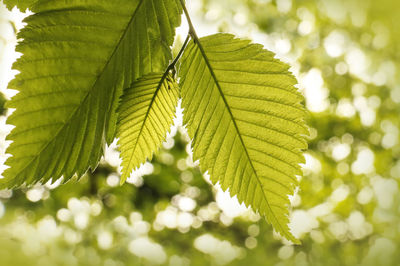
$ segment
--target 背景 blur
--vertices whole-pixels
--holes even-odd
[[[151,163],[147,163],[128,180],[128,184],[120,187],[118,176],[119,161],[115,146],[111,146],[98,169],[79,181],[60,186],[59,182],[17,191],[0,191],[0,265],[200,265],[396,265],[400,259],[400,195],[399,191],[400,169],[399,119],[400,107],[400,22],[398,18],[400,4],[392,0],[375,1],[371,0],[232,0],[208,1],[193,0],[187,2],[200,36],[219,31],[231,32],[263,44],[292,66],[291,70],[299,80],[299,88],[306,97],[305,105],[309,111],[310,138],[300,190],[292,198],[291,231],[303,241],[301,246],[294,246],[278,237],[266,222],[257,215],[238,204],[218,188],[212,188],[190,157],[190,146],[179,116],[160,153]],[[2,6],[0,13],[0,90],[9,98],[13,91],[6,91],[7,83],[12,77],[11,66],[17,55],[13,51],[16,42],[15,29],[22,27],[22,15],[15,11],[11,14]],[[7,145],[4,139],[11,126],[5,126],[6,115],[11,111],[0,108],[2,115],[0,119],[0,154],[4,154]],[[185,38],[187,28],[184,24],[178,31],[181,41]],[[4,169],[4,155],[0,159],[0,170]]]

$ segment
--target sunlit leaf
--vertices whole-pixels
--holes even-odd
[[[89,168],[94,169],[97,165],[105,144],[110,142],[114,139],[117,115],[116,111],[122,90],[143,74],[154,72],[163,71],[171,58],[170,46],[174,39],[175,27],[180,24],[180,15],[181,9],[175,0],[149,0],[143,1],[121,0],[115,1],[95,0],[85,1],[74,0],[70,1],[40,1],[31,9],[36,13],[26,19],[27,25],[20,33],[18,37],[23,40],[16,49],[24,55],[13,66],[21,72],[8,86],[20,92],[8,103],[8,107],[17,109],[8,119],[8,123],[17,126],[7,138],[13,142],[6,152],[12,155],[5,163],[11,167],[3,173],[5,179],[1,180],[0,188],[10,188],[39,181],[45,182],[51,178],[56,179],[63,176],[66,181],[76,174],[80,176]]]
[[[213,183],[219,182],[224,191],[229,189],[231,196],[237,195],[239,201],[256,210],[268,220],[278,232],[293,242],[298,242],[291,234],[288,227],[288,210],[289,200],[287,195],[293,194],[294,188],[298,182],[296,176],[302,174],[299,164],[303,162],[302,150],[308,148],[304,136],[309,132],[304,122],[305,112],[302,105],[303,97],[294,86],[298,82],[288,71],[288,66],[274,58],[274,54],[263,49],[261,45],[251,44],[246,40],[234,39],[232,35],[218,34],[200,39],[199,43],[191,41],[181,61],[182,65],[180,72],[184,113],[184,124],[187,124],[189,134],[193,141],[194,160],[200,159],[201,170],[209,172]]]
[[[122,171],[121,182],[124,182],[129,176],[132,170],[138,167],[147,160],[152,158],[153,152],[157,150],[165,139],[167,131],[170,129],[178,99],[178,86],[170,74],[165,75],[161,74],[152,74],[145,76],[134,83],[131,87],[124,91],[119,111],[119,116],[117,134],[119,141],[119,149],[121,150],[122,164]]]

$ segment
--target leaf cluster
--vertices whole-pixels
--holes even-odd
[[[274,58],[274,54],[249,41],[236,38],[229,34],[217,34],[201,38],[198,37],[182,0],[120,0],[114,1],[96,0],[47,1],[43,0],[15,1],[9,0],[4,2],[9,8],[16,6],[22,10],[28,8],[35,13],[24,21],[28,24],[18,35],[20,42],[16,50],[24,55],[13,65],[20,73],[8,86],[20,92],[6,105],[16,109],[8,119],[8,123],[16,126],[7,138],[13,142],[6,151],[13,156],[5,162],[10,167],[4,173],[5,178],[0,181],[0,188],[14,188],[39,182],[44,183],[62,178],[65,182],[96,168],[107,144],[118,138],[122,161],[121,183],[128,178],[133,170],[152,157],[162,143],[172,123],[178,101],[181,97],[184,111],[184,123],[192,140],[193,157],[200,160],[201,171],[210,173],[213,184],[220,183],[221,187],[265,217],[281,235],[294,242],[298,242],[291,234],[288,227],[288,195],[293,194],[301,171],[299,164],[304,162],[302,151],[308,147],[304,137],[308,131],[304,121],[306,113],[301,103],[304,99],[295,86],[296,80],[288,70],[289,66]],[[177,57],[173,60],[171,49],[175,36],[175,28],[181,24],[181,15],[183,10],[191,27],[188,36]],[[179,60],[180,68],[175,69]]]

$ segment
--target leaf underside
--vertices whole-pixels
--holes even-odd
[[[298,82],[288,71],[288,66],[274,58],[274,54],[263,49],[261,45],[251,44],[246,40],[235,39],[231,34],[217,34],[200,39],[199,43],[191,41],[184,54],[180,71],[182,103],[184,111],[184,122],[192,139],[193,155],[195,160],[199,159],[202,171],[208,171],[214,184],[219,182],[223,190],[229,189],[231,196],[237,195],[238,200],[257,211],[269,221],[278,232],[289,240],[299,243],[288,230],[288,210],[289,200],[287,196],[293,194],[298,181],[296,175],[302,174],[299,164],[304,162],[302,150],[308,148],[304,136],[309,133],[304,121],[306,112],[302,106],[303,97],[294,86]]]
[[[125,181],[133,170],[138,167],[148,159],[152,159],[153,152],[157,151],[165,139],[166,135],[172,124],[179,96],[179,91],[178,86],[169,73],[165,78],[162,73],[147,75],[140,79],[124,92],[119,110],[119,115],[117,135],[119,139],[119,149],[121,150],[122,164],[122,170],[121,183]]]
[[[17,110],[8,118],[7,122],[16,126],[6,139],[14,141],[6,151],[13,156],[6,161],[6,165],[10,166],[3,174],[5,178],[0,180],[0,188],[11,188],[38,182],[54,181],[63,175],[65,181],[75,175],[82,176],[89,168],[93,169],[97,166],[105,145],[114,139],[117,119],[116,111],[122,91],[140,76],[149,73],[163,71],[171,58],[170,47],[174,41],[175,29],[180,23],[181,8],[177,0],[95,0],[45,1],[41,0],[31,7],[35,14],[26,18],[27,26],[17,35],[22,40],[16,50],[24,55],[13,65],[21,73],[9,84],[9,88],[20,91],[6,106]]]

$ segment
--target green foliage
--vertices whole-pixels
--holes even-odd
[[[4,106],[6,102],[6,100],[3,94],[1,92],[0,95],[0,115],[4,115],[6,110]]]
[[[3,0],[3,2],[10,11],[14,6],[15,6],[22,11],[26,11],[26,9],[31,8],[34,4],[34,3],[38,1],[39,0]]]
[[[79,182],[70,182],[61,186],[38,185],[11,191],[0,189],[0,266],[29,265],[105,265],[109,266],[152,265],[163,259],[147,245],[133,246],[132,242],[148,240],[162,248],[165,255],[162,265],[313,266],[378,266],[398,266],[400,259],[400,133],[400,48],[399,20],[400,2],[391,0],[304,0],[300,1],[226,0],[190,0],[187,5],[200,29],[211,31],[210,25],[217,25],[219,32],[233,32],[243,37],[259,39],[266,48],[278,52],[280,58],[290,64],[306,97],[306,104],[310,107],[323,103],[324,108],[308,111],[308,123],[310,127],[309,144],[299,190],[292,199],[292,209],[290,217],[292,233],[301,240],[302,245],[292,245],[271,232],[271,226],[250,211],[225,204],[229,193],[222,193],[218,186],[210,187],[187,153],[190,147],[185,131],[181,127],[173,141],[170,137],[175,133],[175,126],[168,136],[167,143],[140,170],[135,172],[124,186],[118,186],[117,154],[114,143],[95,171],[85,174]],[[12,53],[0,46],[0,63]],[[0,137],[5,135],[4,116],[0,116]],[[179,36],[173,49],[177,53],[185,36]],[[1,37],[13,43],[5,30],[0,32]],[[193,203],[192,209],[183,208],[188,201]],[[9,28],[6,16],[3,21],[3,29]],[[368,151],[373,160],[369,160],[362,151]],[[0,153],[6,145],[0,140]],[[82,226],[82,217],[88,218]],[[360,169],[370,169],[360,174]],[[6,87],[0,79],[1,88]]]
[[[110,143],[114,138],[117,105],[123,89],[127,87],[136,79],[144,74],[163,70],[171,57],[170,47],[174,38],[174,29],[180,22],[180,10],[175,1],[168,1],[165,8],[154,8],[154,6],[163,6],[164,2],[159,0],[145,1],[133,1],[123,0],[111,3],[107,1],[90,1],[84,4],[77,0],[65,2],[40,2],[34,6],[33,10],[36,14],[26,18],[27,25],[17,36],[23,40],[16,49],[24,55],[13,66],[21,72],[8,86],[19,91],[19,94],[6,104],[16,110],[8,119],[8,123],[17,126],[7,138],[13,141],[7,152],[13,155],[6,164],[12,167],[3,172],[6,179],[1,181],[0,187],[7,188],[17,187],[24,183],[28,185],[40,181],[45,183],[51,178],[55,180],[63,176],[66,181],[76,174],[80,176],[90,168],[95,169],[102,154],[105,143]],[[144,27],[136,25],[148,25]]]
[[[133,170],[148,159],[151,160],[153,152],[158,150],[173,122],[173,118],[178,100],[179,90],[178,86],[169,73],[167,75],[159,74],[153,74],[147,75],[137,81],[129,89],[125,90],[119,110],[118,131],[117,136],[119,139],[119,145],[121,150],[122,164],[122,170],[121,183],[125,182]]]
[[[304,137],[308,132],[304,124],[305,111],[301,104],[302,97],[295,87],[296,80],[288,71],[287,65],[273,58],[273,53],[263,50],[261,45],[250,44],[247,40],[234,39],[234,35],[218,34],[190,43],[184,55],[180,72],[184,113],[184,124],[187,124],[189,135],[193,140],[194,160],[199,159],[202,171],[208,171],[214,184],[219,182],[223,190],[229,189],[232,196],[236,195],[240,201],[260,212],[273,225],[276,230],[288,239],[295,241],[288,228],[288,209],[283,207],[289,205],[288,194],[292,195],[297,182],[296,175],[302,175],[298,162],[304,162],[301,151],[308,147]]]
[[[8,86],[20,92],[6,105],[17,110],[7,119],[8,123],[16,126],[6,139],[13,141],[7,151],[11,156],[6,163],[10,167],[4,173],[5,179],[0,180],[0,188],[12,188],[57,180],[62,177],[65,182],[75,176],[79,178],[89,170],[94,171],[98,164],[105,146],[113,141],[117,130],[122,160],[121,184],[159,148],[172,122],[180,91],[175,81],[175,65],[183,53],[179,74],[185,118],[194,147],[194,157],[200,160],[202,171],[209,171],[213,183],[219,182],[223,188],[265,217],[281,235],[292,241],[297,242],[288,229],[288,195],[293,194],[298,178],[302,174],[299,166],[304,160],[301,152],[308,147],[304,137],[307,133],[304,118],[303,97],[294,86],[298,81],[289,73],[287,65],[274,58],[274,54],[249,41],[236,39],[231,35],[215,35],[199,39],[194,30],[183,0],[174,0],[62,1],[38,1],[33,5],[23,2],[8,2],[8,8],[17,3],[20,9],[28,7],[35,13],[24,21],[28,24],[17,36],[22,40],[16,50],[24,55],[13,65],[20,73]],[[189,22],[191,43],[187,48],[185,42],[173,63],[171,48],[183,9]]]

